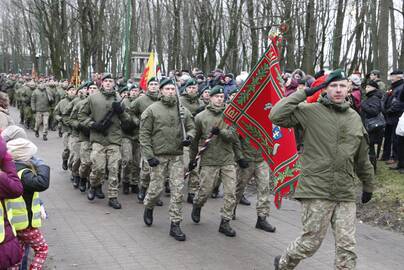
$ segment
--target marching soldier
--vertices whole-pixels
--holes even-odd
[[[171,224],[170,235],[179,241],[184,241],[186,238],[185,234],[181,231],[180,224],[182,220],[182,206],[184,181],[183,147],[190,145],[195,131],[191,113],[185,108],[181,108],[185,116],[184,123],[187,138],[182,138],[182,129],[180,117],[177,107],[176,87],[174,82],[168,78],[161,80],[160,87],[161,100],[149,106],[142,114],[139,139],[143,156],[151,167],[150,182],[144,202],[145,207],[144,216],[144,221],[146,225],[151,226],[153,222],[153,209],[157,202],[161,193],[164,189],[165,175],[169,174],[171,193],[169,209],[169,213]]]
[[[32,112],[35,113],[35,126],[34,128],[36,137],[39,137],[39,130],[41,123],[43,126],[43,140],[46,141],[47,139],[49,116],[50,107],[53,101],[53,95],[47,91],[45,85],[42,83],[40,83],[37,89],[34,90],[31,97],[31,104]]]
[[[235,230],[231,228],[230,224],[236,204],[236,178],[235,157],[235,150],[239,148],[239,140],[235,131],[230,128],[223,122],[222,115],[225,109],[224,98],[224,87],[218,85],[210,90],[210,103],[203,112],[199,113],[195,118],[196,136],[191,148],[191,160],[189,166],[189,170],[194,169],[197,165],[195,158],[197,154],[199,142],[207,139],[211,132],[214,136],[208,147],[201,157],[200,164],[200,185],[195,195],[191,218],[196,223],[200,223],[200,218],[201,210],[211,193],[217,181],[221,178],[224,188],[224,205],[221,211],[221,223],[218,231],[230,237],[236,236]]]
[[[26,87],[25,87],[24,91],[21,92],[21,99],[23,104],[24,116],[24,124],[26,129],[29,129],[33,127],[35,123],[34,121],[33,114],[31,106],[31,97],[33,92],[36,88],[36,84],[34,80],[30,80],[26,85],[28,86]]]
[[[108,190],[109,206],[115,209],[119,209],[122,207],[118,200],[119,187],[118,172],[119,161],[121,158],[120,148],[122,139],[122,133],[121,124],[130,120],[130,116],[125,111],[124,105],[121,104],[121,99],[118,93],[114,91],[115,82],[111,74],[107,73],[102,76],[102,86],[98,93],[89,96],[88,101],[83,106],[79,112],[79,120],[83,126],[90,128],[90,140],[92,144],[91,161],[92,164],[90,176],[90,187],[87,194],[87,199],[92,200],[96,197],[101,199],[105,197],[102,188],[103,181],[106,174],[106,169],[108,169]]]

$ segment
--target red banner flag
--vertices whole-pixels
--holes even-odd
[[[272,106],[284,96],[279,60],[279,56],[278,49],[276,45],[280,38],[274,37],[269,47],[252,71],[242,87],[231,103],[226,109],[224,113],[224,118],[226,123],[236,128],[237,132],[244,138],[249,141],[254,148],[261,149],[263,156],[270,166],[273,175],[275,199],[275,207],[280,208],[283,197],[294,191],[297,185],[301,167],[298,158],[294,133],[293,129],[283,128],[275,125],[270,121],[269,116]]]

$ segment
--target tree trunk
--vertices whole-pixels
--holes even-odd
[[[386,36],[389,30],[388,25],[389,27],[389,1],[380,1],[379,9],[380,11],[379,21],[380,21],[378,34],[379,54],[378,52],[379,58],[379,68],[381,72],[380,76],[382,81],[387,82],[388,62],[388,54],[389,42],[387,37]]]
[[[332,48],[333,52],[332,65],[333,69],[339,68],[341,50],[342,38],[342,32],[345,13],[347,2],[347,1],[342,0],[338,0],[337,15],[334,33],[333,34],[333,41]]]
[[[257,63],[258,59],[258,45],[259,47],[258,40],[258,31],[257,31],[254,19],[254,4],[253,0],[247,0],[247,9],[249,25],[250,30],[251,46],[251,62],[250,66],[254,66]]]
[[[309,0],[307,5],[306,16],[306,23],[304,41],[304,45],[302,65],[303,70],[310,74],[314,74],[314,60],[316,49],[316,23],[314,15],[314,8],[315,10],[314,0]]]
[[[394,70],[398,68],[398,52],[396,36],[395,25],[395,20],[394,9],[390,8],[390,17],[391,21],[390,22],[391,32],[392,50],[392,66],[393,70]],[[390,7],[394,7],[394,5],[393,0],[390,0],[389,3]]]

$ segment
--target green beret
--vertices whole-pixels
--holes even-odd
[[[220,85],[218,85],[214,86],[210,91],[209,94],[211,97],[217,94],[224,94],[224,87]]]
[[[125,92],[129,91],[128,87],[126,85],[124,86],[123,87],[119,89],[119,93],[122,94],[124,92]]]
[[[109,79],[113,79],[113,77],[111,73],[104,73],[102,76],[101,80],[104,81],[102,80]]]
[[[129,89],[130,90],[134,89],[135,88],[139,88],[139,85],[137,83],[133,83],[133,85],[132,83]]]
[[[331,82],[336,81],[347,80],[347,78],[344,71],[341,69],[337,69],[333,71],[332,71],[328,76],[325,82],[326,85],[329,85]]]
[[[87,81],[83,82],[79,87],[78,90],[80,90],[84,88],[88,88],[89,84],[89,81]]]
[[[187,88],[189,86],[197,85],[198,84],[196,80],[192,78],[188,80],[185,84],[185,88]]]
[[[158,82],[157,78],[156,77],[152,77],[148,80],[147,85],[151,84],[149,83],[153,81]]]
[[[76,87],[73,85],[69,85],[66,90],[67,91],[73,88],[74,89],[76,90]]]
[[[160,80],[160,84],[159,88],[162,89],[165,85],[169,85],[170,84],[175,85],[174,81],[170,78],[162,78],[164,79]]]
[[[229,96],[233,94],[238,92],[240,90],[238,89],[240,88],[236,87],[230,91],[229,92],[228,94]]]

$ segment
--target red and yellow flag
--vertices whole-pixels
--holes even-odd
[[[263,156],[268,163],[272,171],[272,176],[274,183],[275,205],[278,209],[281,206],[282,198],[294,190],[297,186],[300,173],[300,168],[299,157],[297,153],[295,138],[293,129],[283,128],[275,125],[270,121],[269,116],[272,106],[278,102],[284,95],[279,62],[279,55],[276,43],[281,39],[278,37],[274,37],[269,47],[254,68],[240,90],[231,103],[226,109],[224,113],[224,119],[226,123],[234,127],[241,136],[250,142],[253,147],[261,150]]]
[[[141,89],[146,90],[147,88],[147,83],[151,78],[156,76],[157,75],[157,71],[159,71],[161,70],[157,68],[158,64],[157,63],[157,57],[156,57],[154,52],[151,52],[146,66],[144,70],[140,79],[139,85]]]

